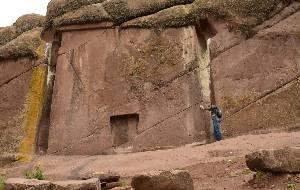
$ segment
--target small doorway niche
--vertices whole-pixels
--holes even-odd
[[[110,119],[111,132],[113,137],[113,145],[114,147],[118,147],[122,145],[129,145],[129,143],[133,141],[137,134],[137,130],[139,119],[139,115],[137,114],[126,114],[128,115],[123,115],[111,116]]]

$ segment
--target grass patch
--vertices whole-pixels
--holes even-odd
[[[290,181],[289,181],[287,185],[287,189],[290,190],[296,190],[296,184],[294,182]]]
[[[26,170],[24,174],[26,179],[34,179],[41,180],[45,180],[45,177],[41,168],[39,167],[37,167],[31,170]]]
[[[4,177],[0,175],[0,190],[4,190],[5,188],[5,177]]]
[[[257,171],[254,177],[255,177],[256,180],[261,181],[265,179],[266,179],[267,175],[266,173],[261,171]]]
[[[245,168],[242,170],[242,174],[245,175],[251,174],[252,171],[248,168]]]

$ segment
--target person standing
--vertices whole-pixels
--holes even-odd
[[[214,136],[217,141],[221,141],[223,138],[221,130],[221,123],[222,113],[220,108],[215,105],[210,106],[212,107],[206,108],[204,108],[201,104],[200,107],[201,109],[210,111],[211,113],[212,123],[213,121]]]

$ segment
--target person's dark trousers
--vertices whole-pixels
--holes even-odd
[[[222,136],[220,126],[220,120],[217,116],[213,116],[212,120],[213,120],[214,136],[217,141],[218,141],[222,140]]]

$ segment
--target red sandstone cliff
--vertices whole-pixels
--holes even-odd
[[[191,142],[210,140],[210,123],[209,114],[199,109],[198,105],[218,104],[224,110],[223,129],[225,136],[235,136],[241,134],[285,129],[290,130],[298,129],[300,121],[299,79],[300,73],[300,13],[300,1],[290,0],[252,0],[248,1],[206,0],[154,0],[150,1],[120,0],[53,0],[49,3],[44,27],[41,35],[44,40],[52,43],[50,69],[56,76],[53,89],[53,96],[47,97],[42,125],[46,131],[50,128],[50,136],[44,139],[46,148],[49,139],[49,153],[64,154],[91,154],[112,153],[120,151],[138,151],[166,147],[177,146]],[[30,72],[39,65],[38,56],[43,48],[39,35],[41,29],[36,28],[44,22],[43,18],[31,15],[18,20],[13,26],[0,29],[0,78],[3,82],[0,89],[3,107],[0,125],[5,131],[0,138],[0,147],[6,152],[15,152],[18,148],[24,133],[15,120],[24,109],[24,103],[30,88]],[[39,116],[35,114],[37,124]],[[17,122],[24,123],[23,118]],[[119,126],[127,126],[120,130]],[[6,145],[13,141],[12,146]]]

